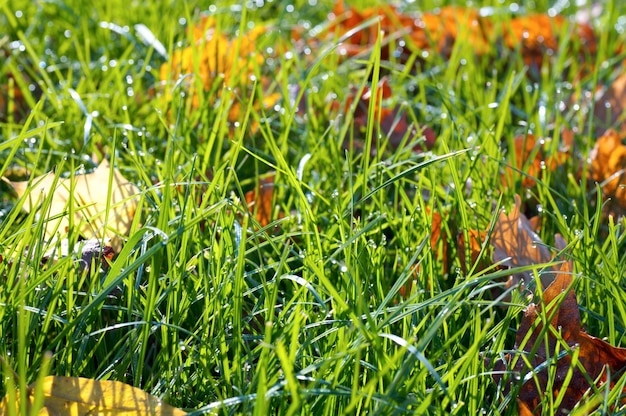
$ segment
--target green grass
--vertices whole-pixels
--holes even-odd
[[[623,219],[604,219],[599,208],[603,201],[593,184],[578,173],[595,141],[587,114],[559,110],[559,102],[576,93],[610,81],[618,68],[613,51],[623,37],[610,30],[626,12],[620,2],[609,2],[596,28],[601,38],[593,72],[574,82],[580,69],[575,58],[563,54],[533,80],[516,54],[476,61],[468,43],[458,42],[447,60],[435,55],[417,74],[380,60],[377,53],[340,61],[329,40],[318,46],[328,53],[277,55],[264,67],[255,68],[257,79],[270,76],[268,85],[245,89],[219,85],[198,97],[203,105],[195,109],[181,82],[160,86],[159,69],[168,60],[139,37],[135,24],[146,25],[169,53],[190,43],[184,23],[197,23],[200,14],[212,14],[226,33],[247,28],[249,22],[271,22],[275,30],[258,40],[261,51],[290,40],[292,25],[325,25],[331,2],[294,2],[292,13],[285,2],[269,2],[241,13],[226,3],[209,8],[192,2],[83,2],[75,0],[38,1],[0,1],[0,23],[8,38],[0,43],[10,56],[0,61],[0,85],[34,84],[24,100],[32,111],[27,119],[9,117],[0,124],[0,173],[29,178],[17,168],[39,175],[52,170],[65,177],[82,166],[92,170],[105,154],[140,191],[140,209],[127,242],[107,272],[83,274],[70,257],[41,265],[41,256],[54,246],[44,238],[43,222],[19,209],[25,200],[15,198],[6,184],[0,185],[0,356],[6,362],[0,388],[2,397],[16,382],[22,389],[43,374],[75,376],[124,381],[196,414],[515,414],[515,398],[493,382],[490,372],[499,353],[511,351],[526,299],[516,294],[508,305],[491,295],[509,272],[494,269],[462,271],[458,258],[456,238],[471,229],[488,231],[500,206],[510,207],[516,192],[542,220],[541,238],[550,245],[561,232],[572,247],[582,321],[588,332],[618,346],[626,346],[625,237]],[[402,104],[411,120],[435,129],[438,139],[432,151],[416,153],[407,141],[393,151],[382,136],[362,144],[365,151],[342,148],[343,141],[360,144],[349,114],[339,114],[328,101],[331,96],[343,107],[352,88],[361,89],[387,75],[394,92],[389,105]],[[558,150],[561,127],[577,128],[573,157],[530,189],[521,187],[522,173],[506,188],[500,176],[516,157],[508,150],[516,133],[552,138],[551,151]],[[245,195],[269,171],[276,171],[274,201],[280,214],[264,228],[246,208]],[[430,241],[433,212],[441,213],[448,252],[445,262]],[[298,86],[307,111],[298,114],[287,98],[292,87]],[[276,108],[264,110],[253,104],[273,92],[283,95]],[[233,103],[241,105],[239,125],[231,126],[225,116]],[[618,400],[618,393],[595,395],[605,410]],[[525,11],[545,12],[552,3],[538,0]],[[367,132],[375,132],[376,111],[370,107]],[[422,2],[426,11],[442,4],[435,0]],[[405,297],[398,294],[408,281],[413,283]],[[510,19],[509,13],[495,14],[494,19]]]

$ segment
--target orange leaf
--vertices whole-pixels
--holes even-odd
[[[613,130],[608,130],[603,136],[598,139],[590,155],[591,163],[591,175],[594,180],[602,185],[602,189],[605,194],[610,197],[614,197],[622,208],[626,208],[626,190],[624,185],[626,184],[626,177],[623,172],[626,167],[626,146],[622,145],[618,134]]]
[[[509,214],[501,212],[491,235],[491,243],[494,248],[493,260],[497,262],[502,261],[504,265],[511,267],[518,267],[551,262],[553,258],[551,251],[544,245],[540,238],[534,231],[531,224],[524,214],[520,213],[521,203],[520,197],[516,194],[514,206]],[[520,283],[528,284],[533,281],[533,271],[525,271],[512,274],[508,286]],[[545,288],[554,278],[555,265],[546,270],[540,271],[540,280]]]
[[[416,126],[409,122],[406,112],[402,111],[401,107],[397,106],[392,109],[385,106],[384,100],[393,96],[388,77],[383,77],[376,87],[366,87],[363,92],[354,111],[353,116],[354,133],[357,140],[356,146],[359,150],[362,146],[369,119],[369,107],[374,105],[374,116],[380,118],[380,123],[375,125],[375,131],[388,138],[390,147],[396,150],[407,134],[409,142],[420,135],[424,138],[425,147],[429,149],[434,145],[436,139],[434,131],[427,127]],[[349,112],[355,99],[355,94],[348,96],[344,111]],[[377,154],[377,143],[372,140],[371,147],[371,155]],[[420,152],[424,150],[420,143],[413,147],[413,151]],[[349,143],[346,141],[343,146],[347,148]]]
[[[507,169],[503,178],[504,183],[513,186],[515,181],[521,176],[522,178],[522,186],[529,188],[534,186],[537,179],[541,179],[543,171],[553,171],[565,162],[569,156],[568,153],[573,138],[568,131],[563,131],[562,135],[564,148],[559,150],[556,155],[547,155],[543,148],[543,141],[535,138],[533,134],[523,135],[519,135],[514,138],[515,166],[516,170],[512,169]],[[518,173],[523,171],[524,174]]]
[[[537,68],[542,66],[544,56],[552,55],[558,51],[559,43],[559,37],[568,22],[563,16],[551,16],[544,14],[532,14],[526,16],[515,18],[505,23],[503,29],[504,43],[508,48],[516,50],[519,46],[526,65]],[[595,34],[589,25],[576,23],[574,29],[576,37],[581,44],[582,50],[592,55],[595,51],[596,45]]]
[[[626,74],[622,74],[617,77],[600,97],[594,100],[595,104],[593,109],[596,135],[600,135],[604,133],[607,128],[613,128],[618,130],[620,136],[626,135],[626,118],[624,114],[626,105]]]
[[[566,262],[555,268],[556,278],[544,291],[542,302],[537,305],[531,303],[524,312],[517,334],[515,348],[524,354],[527,360],[519,357],[511,370],[521,373],[522,385],[517,398],[520,403],[520,414],[530,411],[539,412],[542,399],[546,393],[549,379],[548,367],[557,366],[552,386],[555,399],[564,388],[564,396],[558,407],[560,411],[570,410],[575,406],[590,387],[585,377],[584,372],[593,380],[600,378],[599,386],[606,382],[607,367],[613,375],[626,367],[626,349],[616,348],[605,342],[581,331],[580,316],[575,294],[572,287],[571,262]],[[508,365],[499,362],[495,367],[496,373],[510,367],[512,357],[508,356]],[[572,358],[575,348],[579,348],[578,361],[583,371],[578,366],[572,368]],[[544,330],[545,322],[540,319],[542,308],[549,320],[550,329]],[[573,375],[566,385],[568,373],[573,370]],[[561,342],[554,333],[560,333]],[[499,380],[501,376],[497,374],[494,379]],[[561,241],[560,245],[564,246],[565,242]],[[566,355],[557,354],[564,351]]]
[[[469,241],[469,251],[471,264],[467,264],[466,251],[466,247],[464,234],[460,231],[457,242],[457,253],[463,274],[467,274],[471,265],[475,264],[479,257],[481,250],[482,242],[486,241],[487,233],[485,232],[474,230],[468,230]],[[488,265],[484,264],[479,265],[479,269],[483,269]]]
[[[275,173],[273,173],[259,180],[258,187],[253,190],[246,193],[245,196],[248,208],[255,214],[255,218],[262,227],[266,226],[272,221],[273,205],[272,205],[274,186]]]

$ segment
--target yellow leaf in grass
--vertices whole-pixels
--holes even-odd
[[[130,385],[115,381],[99,381],[86,378],[49,376],[43,379],[43,407],[38,411],[37,415],[60,415],[77,416],[90,415],[129,416],[133,415],[180,416],[188,414],[163,402],[158,398]],[[13,405],[19,413],[19,393],[17,403],[10,403],[8,394],[0,403],[0,414],[7,414]],[[28,400],[31,406],[35,395],[35,383],[29,387]]]
[[[29,212],[40,208],[45,197],[52,195],[50,205],[46,211],[42,213],[42,218],[47,220],[45,227],[46,237],[50,238],[57,234],[67,235],[70,225],[70,204],[73,204],[73,222],[85,239],[111,239],[111,244],[117,252],[120,247],[120,236],[127,236],[137,207],[136,188],[116,169],[111,167],[109,161],[105,160],[92,173],[56,180],[55,174],[51,173],[37,177],[31,181],[15,182],[2,178],[11,185],[19,197],[27,195],[23,208]],[[110,179],[112,184],[109,190]]]

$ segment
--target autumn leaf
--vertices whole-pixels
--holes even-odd
[[[168,405],[157,398],[139,389],[117,381],[99,381],[85,378],[71,377],[48,376],[43,379],[43,406],[37,414],[42,415],[66,415],[79,416],[96,415],[127,416],[144,415],[167,416],[181,416],[188,413]],[[15,402],[11,402],[8,393],[0,403],[0,414],[8,414],[10,408],[19,409],[21,405],[18,394]],[[29,387],[27,398],[31,408],[35,396],[36,382]]]
[[[232,38],[223,33],[217,25],[214,17],[205,17],[199,24],[191,28],[192,38],[195,43],[188,47],[174,51],[169,62],[163,64],[160,69],[160,80],[165,84],[178,81],[183,76],[193,75],[184,84],[191,97],[193,108],[199,108],[201,103],[199,92],[196,87],[196,79],[200,78],[200,84],[204,92],[212,92],[211,96],[207,98],[210,105],[214,105],[222,95],[221,86],[233,87],[235,92],[240,93],[242,88],[252,89],[256,82],[257,69],[262,67],[265,62],[264,54],[257,50],[260,37],[267,31],[266,27],[260,25],[241,35]],[[268,93],[263,99],[254,101],[254,108],[258,110],[272,108],[280,98],[280,93]],[[227,118],[229,122],[236,123],[244,113],[239,102],[233,102],[228,109]],[[264,77],[257,81],[266,89],[271,80]],[[166,92],[166,97],[170,98],[170,94]],[[253,126],[254,131],[259,126]]]
[[[521,183],[523,187],[529,188],[535,185],[537,179],[542,179],[543,173],[547,171],[553,171],[566,162],[569,156],[569,152],[573,143],[573,133],[568,130],[564,130],[561,135],[562,141],[561,146],[555,154],[550,155],[544,150],[546,142],[542,139],[538,139],[532,134],[516,136],[513,140],[514,148],[514,169],[510,168],[506,169],[503,179],[504,183],[514,187],[515,182],[521,178]]]
[[[232,86],[245,85],[250,82],[250,78],[255,72],[255,67],[262,65],[264,61],[263,55],[257,51],[256,43],[260,35],[264,33],[265,28],[260,26],[231,40],[219,30],[213,17],[206,17],[196,26],[192,28],[195,45],[174,52],[169,62],[162,65],[160,71],[161,80],[177,80],[181,74],[194,74],[200,78],[206,91],[210,91],[215,83],[224,83]]]
[[[494,380],[499,381],[504,370],[517,372],[523,381],[517,397],[520,404],[520,414],[526,408],[538,414],[541,410],[541,403],[546,394],[553,394],[555,399],[560,393],[563,399],[558,406],[559,411],[567,411],[573,409],[590,387],[587,377],[591,380],[599,379],[598,387],[606,382],[608,369],[613,380],[617,379],[615,375],[626,367],[626,349],[614,347],[602,340],[591,336],[581,330],[579,310],[572,284],[571,264],[566,262],[561,264],[555,279],[543,293],[543,298],[538,305],[531,304],[526,308],[517,333],[515,348],[522,356],[514,358],[509,354],[506,363],[499,362],[495,367]],[[555,368],[554,378],[549,385],[549,368]],[[549,322],[549,328],[545,328],[546,324],[540,317],[545,314]],[[550,384],[552,392],[545,391]],[[577,356],[576,362],[572,359]]]
[[[490,27],[489,23],[483,21],[477,10],[468,8],[447,6],[434,13],[426,13],[415,15],[404,13],[389,5],[367,8],[361,11],[353,7],[348,9],[343,1],[338,1],[329,17],[330,23],[327,30],[332,40],[341,37],[347,37],[338,47],[338,52],[342,55],[350,57],[369,52],[378,40],[380,33],[384,33],[386,38],[382,39],[381,60],[395,59],[402,63],[407,62],[408,58],[417,52],[435,50],[448,57],[457,38],[467,39],[477,55],[485,53],[491,48],[486,39],[484,26]],[[361,27],[367,21],[374,23]],[[379,21],[373,21],[376,17]]]
[[[444,273],[448,273],[447,267],[448,263],[448,244],[446,235],[442,228],[442,215],[438,212],[432,212],[427,206],[426,211],[428,217],[432,218],[432,221],[430,225],[430,249],[433,253],[435,258],[441,262],[444,266]],[[406,298],[409,293],[411,292],[413,284],[413,279],[411,279],[399,289],[399,294],[401,298]],[[413,268],[413,276],[417,278],[420,268],[419,264]]]
[[[466,231],[469,238],[469,244],[467,247],[464,233],[460,231],[457,240],[457,254],[461,268],[461,271],[465,274],[467,274],[471,266],[476,263],[479,259],[482,248],[482,243],[487,240],[487,233],[485,232],[471,229]],[[478,266],[479,270],[485,269],[488,265],[486,260],[484,258]],[[470,262],[468,262],[466,250],[469,247]]]
[[[626,134],[626,118],[625,114],[626,100],[626,74],[621,74],[598,96],[594,98],[594,105],[593,110],[595,130],[594,131],[597,137],[603,135],[607,129],[616,129],[621,137]]]
[[[57,180],[54,172],[34,178],[30,181],[14,182],[3,177],[4,181],[11,185],[19,197],[25,196],[26,200],[23,207],[28,213],[38,209],[46,196],[51,195],[51,201],[48,210],[42,214],[46,222],[44,229],[48,239],[58,234],[64,236],[69,232],[70,222],[69,214],[71,203],[74,213],[73,222],[84,239],[111,239],[111,244],[117,252],[121,246],[120,237],[128,235],[137,206],[137,189],[116,169],[111,167],[109,162],[105,160],[92,173],[74,176],[73,182],[71,178]],[[108,183],[112,180],[110,190]]]
[[[246,193],[245,197],[248,208],[254,215],[258,223],[263,227],[267,226],[273,219],[273,199],[274,187],[275,173],[272,173],[260,179],[256,188]]]
[[[591,166],[591,175],[594,181],[600,184],[605,195],[614,198],[622,209],[626,209],[626,177],[623,172],[626,167],[626,146],[623,145],[616,131],[609,130],[599,138],[590,154]]]
[[[505,46],[512,50],[520,49],[526,66],[537,69],[542,67],[544,57],[554,55],[559,49],[560,36],[564,31],[569,29],[570,22],[562,16],[550,16],[546,14],[532,14],[515,18],[502,24],[503,38]],[[580,43],[581,53],[592,54],[596,51],[596,41],[594,31],[589,25],[581,23],[572,23],[573,27],[574,37]]]
[[[515,194],[515,204],[509,214],[501,212],[491,234],[490,241],[494,249],[493,260],[511,268],[549,263],[554,257],[549,249],[535,232],[531,224],[525,215],[521,213],[521,198]],[[532,271],[515,272],[510,278],[507,287],[521,283],[527,285],[534,281],[534,275]],[[552,266],[538,271],[543,287],[547,287],[555,277],[555,272],[559,266]],[[556,236],[557,245],[564,247],[561,236]]]

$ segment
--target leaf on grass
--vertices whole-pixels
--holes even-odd
[[[428,50],[436,50],[444,56],[449,56],[456,38],[468,39],[476,54],[483,54],[491,48],[485,37],[484,25],[490,26],[488,22],[484,22],[476,9],[449,6],[441,8],[438,12],[415,15],[404,13],[389,5],[367,8],[361,11],[355,8],[346,8],[344,1],[338,1],[329,17],[330,24],[327,30],[333,40],[339,37],[348,36],[337,49],[341,55],[354,56],[370,51],[377,41],[380,33],[384,33],[386,38],[382,40],[381,59],[386,60],[393,58],[404,64],[415,51]],[[368,21],[373,22],[362,27]]]
[[[490,242],[494,249],[493,260],[511,268],[547,263],[553,260],[552,253],[535,232],[531,224],[525,215],[520,212],[521,200],[519,196],[515,194],[515,204],[509,214],[501,212],[492,233]],[[532,271],[517,272],[511,276],[507,286],[515,285],[519,283],[529,284],[534,280],[534,275]],[[555,277],[556,266],[539,271],[542,286],[546,288]],[[557,235],[557,241],[561,238]]]
[[[520,49],[526,65],[536,69],[541,67],[545,56],[553,55],[558,51],[560,38],[564,31],[570,30],[574,31],[573,38],[579,43],[580,52],[588,54],[594,53],[596,46],[595,34],[589,25],[582,23],[573,23],[572,29],[568,20],[561,16],[550,16],[546,14],[533,14],[515,18],[505,23],[503,29],[503,38],[505,46],[513,50]]]
[[[591,163],[591,175],[593,180],[601,184],[603,192],[608,196],[616,199],[617,203],[624,209],[626,208],[626,175],[623,174],[626,167],[626,146],[623,145],[616,131],[612,130],[607,130],[597,141],[590,155]]]
[[[194,74],[184,83],[192,98],[192,105],[195,109],[200,107],[201,102],[196,82],[199,77],[201,88],[206,92],[213,92],[208,99],[210,105],[215,105],[221,96],[221,89],[223,85],[234,88],[236,92],[240,93],[240,88],[244,87],[252,89],[257,79],[257,71],[265,62],[264,55],[258,49],[258,42],[261,36],[267,31],[267,27],[260,25],[240,36],[230,38],[221,31],[213,17],[205,17],[199,24],[191,28],[191,36],[195,44],[173,52],[170,61],[162,65],[160,69],[160,78],[163,83],[171,81],[177,82],[180,77]],[[254,108],[258,110],[272,108],[280,98],[280,94],[275,93],[266,95],[264,99],[254,102]],[[227,118],[230,123],[238,121],[245,111],[239,103],[235,102],[229,107]],[[258,82],[266,89],[272,80],[263,76]]]
[[[595,135],[600,136],[604,134],[606,129],[616,129],[621,137],[626,134],[626,117],[625,113],[626,101],[626,74],[621,74],[615,79],[602,95],[594,100],[593,114],[594,114]]]
[[[448,249],[447,238],[445,232],[442,232],[442,215],[438,212],[432,212],[427,206],[426,210],[427,216],[433,218],[430,227],[430,249],[434,255],[434,258],[440,261],[443,265],[445,274],[449,273],[448,266]],[[399,294],[401,298],[406,298],[411,292],[413,285],[413,281],[417,279],[420,271],[420,265],[418,264],[414,266],[412,271],[413,279],[409,279],[406,284],[399,289]]]
[[[555,398],[561,393],[563,398],[558,407],[559,411],[571,410],[581,399],[590,386],[584,373],[592,380],[599,379],[598,387],[606,382],[608,369],[613,380],[620,378],[615,375],[626,367],[626,349],[614,347],[602,340],[591,336],[581,331],[579,310],[572,284],[571,263],[565,262],[561,266],[555,279],[543,293],[543,301],[538,305],[530,304],[525,311],[517,333],[515,347],[522,354],[513,365],[511,355],[508,356],[506,365],[500,362],[496,365],[494,378],[497,382],[501,377],[499,373],[507,368],[519,373],[523,382],[517,398],[527,409],[537,413],[541,411],[540,405],[546,394],[553,394]],[[540,317],[542,308],[550,321],[549,328],[544,328],[545,324]],[[549,380],[549,368],[555,369],[553,379]],[[578,348],[577,364],[571,360]],[[547,385],[551,385],[552,393],[546,392]],[[568,382],[568,375],[572,371],[572,375]],[[559,334],[560,341],[555,334]]]
[[[47,239],[59,233],[62,237],[69,232],[70,223],[69,212],[69,204],[73,203],[74,215],[73,222],[82,236],[87,239],[111,239],[111,245],[118,252],[121,244],[119,237],[128,235],[138,203],[135,197],[137,190],[117,169],[111,167],[108,161],[104,160],[91,174],[75,175],[73,184],[71,178],[55,180],[55,173],[50,173],[35,178],[31,181],[13,182],[3,177],[3,180],[11,185],[19,197],[26,195],[27,200],[22,207],[29,212],[39,208],[45,197],[52,193],[51,202],[48,210],[42,214],[46,219],[45,230]],[[109,181],[112,175],[112,185],[109,193]]]
[[[521,178],[522,186],[528,188],[532,187],[536,184],[536,180],[542,178],[544,172],[551,172],[567,161],[573,141],[573,134],[568,130],[562,132],[562,146],[555,155],[550,155],[544,150],[545,142],[543,139],[537,139],[533,134],[523,135],[519,135],[514,138],[515,169],[508,168],[504,175],[503,182],[513,187],[515,182]]]
[[[245,194],[246,202],[249,210],[253,212],[258,223],[263,227],[267,226],[273,219],[273,198],[274,188],[275,172],[260,179],[257,187]]]
[[[461,267],[461,271],[465,274],[467,274],[471,266],[476,263],[479,259],[483,242],[487,240],[487,233],[471,229],[466,232],[469,237],[469,247],[466,247],[465,237],[463,232],[460,232],[457,239],[457,254]],[[478,270],[484,269],[488,266],[487,262],[484,258],[478,266]],[[468,263],[466,249],[469,248],[470,259],[471,263]]]
[[[43,379],[43,407],[37,414],[42,415],[66,415],[79,416],[96,415],[127,416],[144,415],[167,416],[181,416],[188,413],[168,405],[159,399],[135,387],[116,381],[98,381],[85,378],[49,376]],[[12,406],[20,407],[19,398],[16,404],[10,403],[8,394],[0,403],[0,414],[7,414]],[[35,396],[36,383],[29,387],[28,398],[30,407]]]

